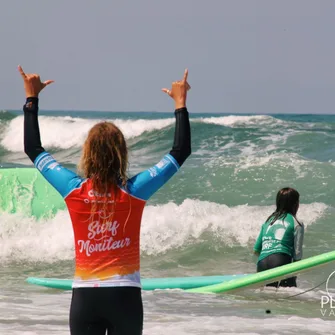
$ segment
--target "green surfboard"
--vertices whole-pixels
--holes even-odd
[[[142,279],[142,290],[168,289],[182,289],[188,292],[199,293],[217,293],[232,292],[240,290],[261,287],[266,284],[300,274],[335,261],[335,251],[330,252],[304,259],[298,262],[291,263],[280,267],[253,274],[244,274],[220,276],[181,277],[161,278],[154,278]],[[41,278],[29,277],[26,281],[31,284],[65,290],[72,290],[72,279]]]
[[[51,217],[55,215],[57,211],[66,208],[64,200],[61,196],[44,178],[36,168],[9,168],[7,169],[0,169],[0,211],[10,213],[21,213],[27,216],[33,216],[37,218],[47,217]]]
[[[188,289],[210,285],[224,282],[229,281],[248,276],[250,274],[239,274],[235,275],[209,276],[187,277],[146,278],[141,280],[142,288],[144,290],[167,289]],[[25,280],[29,283],[40,286],[64,290],[71,290],[72,286],[73,280],[69,279],[43,278],[30,277]]]
[[[197,288],[189,289],[186,291],[196,293],[219,293],[230,292],[245,289],[261,287],[268,283],[274,282],[283,279],[311,270],[319,266],[325,265],[331,262],[335,261],[335,251],[331,251],[323,254],[307,258],[303,260],[261,272],[253,274],[230,281]]]

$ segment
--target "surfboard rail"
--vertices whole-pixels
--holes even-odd
[[[242,278],[238,278],[234,280],[217,284],[190,289],[186,290],[189,292],[198,293],[217,293],[232,292],[247,288],[249,289],[263,286],[269,283],[297,275],[315,268],[329,263],[335,261],[335,250],[330,252],[307,258],[299,261],[268,270],[249,275]]]
[[[186,277],[177,277],[155,278],[146,278],[141,280],[143,290],[168,289],[182,289],[184,290],[194,288],[231,281],[250,275],[251,274],[238,274],[234,275],[226,275],[208,276]],[[26,279],[27,283],[40,286],[57,289],[64,290],[71,290],[72,286],[73,280],[69,279],[45,278],[30,277]]]

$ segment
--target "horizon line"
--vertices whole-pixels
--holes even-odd
[[[271,112],[266,113],[256,112],[188,112],[191,114],[223,114],[228,115],[226,114],[239,115],[245,114],[252,115],[335,115],[335,111],[333,112],[314,113],[292,112],[283,112],[279,113]],[[129,110],[125,111],[97,110],[87,110],[65,109],[39,109],[40,112],[80,112],[87,113],[91,112],[102,113],[155,113],[160,114],[164,113],[166,114],[173,113],[175,112],[153,111],[131,111]],[[1,109],[0,112],[22,112],[22,109]]]

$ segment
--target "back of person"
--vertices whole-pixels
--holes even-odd
[[[276,211],[270,215],[266,221],[262,226],[259,234],[254,246],[254,253],[258,255],[257,272],[263,271],[291,263],[292,261],[299,261],[302,257],[302,249],[304,233],[304,226],[295,218],[299,207],[299,193],[295,190],[291,188],[283,188],[277,193],[276,202]],[[281,281],[268,284],[265,286],[283,286],[285,287],[296,286],[296,277],[292,277]]]
[[[76,256],[76,264],[73,287],[110,286],[130,286],[141,287],[140,282],[140,230],[142,214],[146,201],[138,198],[118,187],[105,195],[92,194],[92,183],[90,179],[80,182],[80,187],[73,190],[65,199],[68,208],[77,242],[75,246]],[[92,205],[97,201],[106,204],[96,213],[91,213]]]
[[[283,253],[289,255],[292,259],[294,256],[294,235],[295,227],[299,224],[296,220],[291,214],[287,213],[272,223],[271,219],[264,223],[261,229],[262,231],[259,237],[263,240],[260,242],[262,246],[260,254],[258,260],[259,261],[272,254],[279,253]]]

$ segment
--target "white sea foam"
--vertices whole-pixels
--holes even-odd
[[[248,127],[252,127],[269,126],[274,124],[274,123],[278,124],[282,124],[284,121],[275,118],[271,116],[263,115],[242,116],[236,115],[231,115],[227,116],[215,117],[202,118],[201,121],[205,123],[220,125],[228,127],[237,127],[241,126]]]
[[[270,206],[254,206],[242,205],[233,207],[205,201],[187,199],[181,204],[170,203],[154,206],[147,206],[144,210],[141,233],[141,250],[143,254],[156,255],[164,253],[177,248],[185,248],[192,244],[205,242],[218,243],[217,248],[223,245],[232,246],[245,246],[256,239],[261,223],[274,208]],[[73,234],[68,211],[60,211],[54,218],[38,222],[32,218],[24,217],[20,214],[1,214],[0,237],[0,260],[6,262],[16,260],[41,261],[52,262],[56,260],[68,260],[73,259]],[[299,217],[307,227],[323,216],[328,206],[322,203],[314,203],[306,205],[302,204],[299,211]]]
[[[67,116],[61,117],[40,116],[39,120],[41,137],[43,145],[47,148],[51,147],[65,149],[82,146],[90,128],[102,120],[91,119],[75,118]],[[168,119],[148,120],[142,119],[130,120],[120,119],[108,120],[115,123],[121,130],[126,138],[127,139],[139,136],[146,132],[162,129],[173,124],[175,119],[169,118]],[[19,116],[9,122],[6,127],[2,136],[1,145],[10,151],[17,152],[23,151],[23,116]]]

